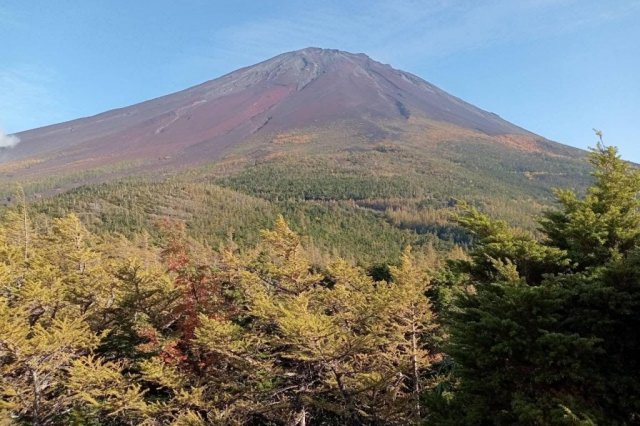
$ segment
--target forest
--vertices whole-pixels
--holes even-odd
[[[283,217],[267,203],[246,196],[247,207],[264,225],[265,230],[218,236],[215,247],[190,233],[184,220],[174,215],[119,217],[112,228],[98,232],[73,212],[73,194],[57,204],[31,203],[20,191],[4,214],[0,231],[0,424],[79,425],[629,425],[640,423],[640,170],[621,159],[616,149],[600,144],[591,151],[592,183],[585,191],[557,189],[555,206],[538,215],[534,229],[519,228],[461,201],[447,207],[455,217],[452,225],[439,209],[427,214],[453,234],[449,246],[411,248],[408,234],[382,227],[401,253],[397,258],[381,250],[381,257],[349,257],[347,241],[338,252],[315,246],[290,225],[296,214]],[[362,201],[420,190],[386,178],[378,185],[333,173],[330,187],[319,181],[296,179],[314,199],[356,188],[345,197]],[[221,180],[201,196],[223,199],[235,188],[285,202],[272,180],[283,175],[266,166],[253,171],[262,187],[247,187],[256,180],[247,174]],[[418,214],[386,206],[389,219],[410,229]],[[353,215],[355,224],[366,229],[368,215]],[[117,233],[120,221],[136,222],[127,232]],[[349,209],[342,204],[317,204],[317,209]],[[141,185],[140,197],[155,192]]]

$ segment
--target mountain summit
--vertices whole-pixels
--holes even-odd
[[[0,158],[3,162],[19,160],[30,168],[27,174],[35,171],[80,170],[101,165],[140,161],[147,162],[162,159],[183,165],[217,160],[236,145],[250,138],[255,139],[291,130],[325,126],[337,122],[353,122],[375,129],[376,123],[394,121],[401,127],[403,123],[417,118],[445,124],[490,136],[511,135],[542,139],[500,118],[459,99],[414,75],[375,61],[365,55],[318,48],[308,48],[283,54],[182,91],[127,107],[113,110],[94,116],[27,131],[17,134],[22,142],[14,148],[4,150]],[[19,167],[11,169],[17,173],[22,172]]]

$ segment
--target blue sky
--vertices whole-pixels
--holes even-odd
[[[592,146],[595,139],[591,128],[603,129],[606,143],[619,146],[624,157],[640,162],[640,0],[386,0],[341,1],[193,0],[64,0],[48,1],[0,0],[0,128],[9,133],[94,114],[180,90],[286,51],[312,46],[366,53],[373,58],[415,74],[468,101],[550,139],[580,147]]]

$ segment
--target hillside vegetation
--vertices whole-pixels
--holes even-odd
[[[158,218],[168,216],[186,220],[188,234],[201,242],[216,248],[232,234],[239,245],[245,247],[255,243],[260,230],[268,226],[278,214],[283,215],[294,230],[305,236],[316,249],[314,259],[320,263],[332,252],[368,267],[376,264],[398,262],[403,244],[413,244],[418,251],[430,246],[446,251],[455,244],[468,244],[468,236],[449,220],[460,199],[495,217],[505,218],[511,225],[530,230],[537,229],[533,217],[553,204],[552,186],[567,186],[582,191],[590,181],[583,158],[572,158],[560,152],[556,156],[480,138],[474,134],[472,139],[455,142],[432,142],[422,136],[426,123],[418,122],[401,131],[388,123],[381,126],[387,136],[383,141],[374,142],[358,139],[356,126],[343,124],[330,128],[301,130],[293,134],[277,134],[266,140],[250,140],[220,162],[179,172],[166,173],[160,170],[118,179],[106,168],[103,177],[74,188],[77,175],[4,179],[5,199],[11,199],[16,182],[20,182],[32,201],[35,210],[58,218],[74,212],[92,232],[120,232],[128,235],[145,230],[157,237],[152,225]]]
[[[456,221],[472,242],[467,254],[455,249],[445,257],[432,251],[412,251],[403,240],[397,263],[368,272],[335,254],[326,254],[322,264],[314,263],[314,242],[298,235],[273,208],[285,202],[258,198],[202,182],[190,188],[182,183],[147,184],[138,182],[82,189],[50,202],[29,205],[20,193],[0,225],[0,419],[6,424],[181,425],[227,424],[324,425],[490,424],[555,425],[634,424],[640,417],[640,344],[638,337],[640,302],[640,173],[618,158],[616,149],[599,146],[591,155],[594,183],[583,196],[567,189],[556,193],[559,208],[539,217],[540,237],[483,214],[473,207],[461,205]],[[183,204],[197,193],[221,213],[214,200],[238,199],[224,220],[233,225],[234,214],[276,217],[255,237],[247,227],[243,248],[227,237],[215,250],[189,236],[184,223],[199,223],[193,218],[169,219],[161,213],[198,215],[205,203]],[[85,222],[99,221],[103,231],[93,234],[73,213],[56,219],[43,213],[45,206],[58,214],[87,200],[81,191],[103,191],[95,211],[136,211],[130,185],[140,197],[157,197],[157,190],[166,190],[153,216],[142,210],[130,218],[124,212],[116,223],[100,217],[85,217]],[[128,237],[107,232],[108,227],[132,220]],[[332,209],[315,199],[294,205]],[[356,217],[365,208],[351,206]]]

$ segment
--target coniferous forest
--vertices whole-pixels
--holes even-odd
[[[76,215],[46,216],[20,192],[4,216],[0,233],[0,424],[153,425],[345,425],[629,425],[640,421],[640,171],[620,158],[615,148],[598,145],[590,154],[593,183],[584,193],[562,188],[555,193],[557,204],[538,217],[536,229],[511,228],[506,222],[459,202],[455,206],[455,227],[464,246],[428,251],[405,247],[399,259],[371,259],[372,269],[338,253],[326,254],[318,261],[317,249],[277,214],[261,233],[240,243],[228,236],[214,249],[190,235],[183,220],[160,217],[127,235],[90,230]],[[243,186],[242,179],[227,184]]]

